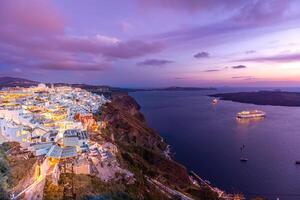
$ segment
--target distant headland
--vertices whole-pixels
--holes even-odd
[[[260,91],[256,92],[247,92],[227,93],[213,94],[208,96],[214,97],[218,97],[222,100],[229,100],[234,102],[247,103],[259,105],[264,105],[281,106],[300,107],[300,93],[298,92],[276,91]]]
[[[118,93],[123,92],[127,93],[129,92],[148,91],[188,91],[209,90],[216,90],[216,88],[210,87],[185,87],[173,86],[169,87],[153,88],[130,88],[112,87],[104,85],[98,85],[80,84],[58,83],[53,83],[53,85],[58,86],[66,86],[77,87],[88,90],[92,92],[94,92],[98,91],[102,93],[106,93],[104,92],[111,93],[111,92]],[[40,83],[38,81],[34,81],[22,78],[10,77],[0,77],[0,88],[7,87],[17,87],[15,86],[24,87],[36,86]],[[46,85],[50,86],[51,84],[50,83],[46,83]]]
[[[172,87],[155,88],[142,88],[138,89],[130,88],[121,88],[119,89],[125,91],[129,92],[133,92],[146,91],[191,91],[208,90],[216,90],[216,88],[210,87],[182,87],[174,86]]]

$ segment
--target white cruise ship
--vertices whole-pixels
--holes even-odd
[[[249,111],[243,111],[236,114],[237,118],[262,118],[266,116],[266,113],[262,111],[258,110],[251,110]]]

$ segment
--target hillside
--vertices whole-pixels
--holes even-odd
[[[26,87],[33,86],[38,84],[38,82],[29,80],[23,78],[7,77],[0,77],[0,88],[5,87],[17,87],[15,86]]]

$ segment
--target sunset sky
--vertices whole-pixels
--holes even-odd
[[[50,82],[63,82],[101,84],[126,87],[196,86],[299,86],[300,82],[300,1],[294,0],[149,0],[0,0],[0,76],[11,76],[27,78],[39,81]]]

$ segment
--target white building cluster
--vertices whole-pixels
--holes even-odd
[[[8,141],[15,141],[20,142],[22,146],[31,150],[37,155],[54,155],[59,158],[68,155],[72,155],[77,152],[86,148],[88,136],[87,130],[78,119],[74,119],[76,115],[84,116],[85,115],[90,115],[98,111],[99,107],[108,101],[103,95],[94,94],[82,89],[64,86],[58,87],[48,87],[44,84],[40,84],[36,87],[24,88],[8,88],[0,90],[0,134]]]
[[[65,173],[71,162],[72,169],[71,172],[78,174],[94,174],[103,181],[118,180],[124,177],[128,185],[135,182],[134,174],[125,169],[121,168],[117,160],[117,155],[118,151],[117,146],[107,141],[103,140],[96,141],[89,138],[89,133],[100,134],[99,127],[100,122],[95,121],[93,114],[99,111],[100,107],[108,101],[104,96],[94,94],[82,89],[63,86],[64,87],[48,87],[43,84],[41,84],[36,87],[26,88],[7,88],[0,91],[0,135],[7,141],[15,141],[20,143],[22,147],[22,151],[28,152],[28,150],[32,152],[34,156],[38,156],[41,163],[37,165],[38,177],[32,184],[33,185],[47,176],[51,175],[53,183],[57,184],[61,173]]]

